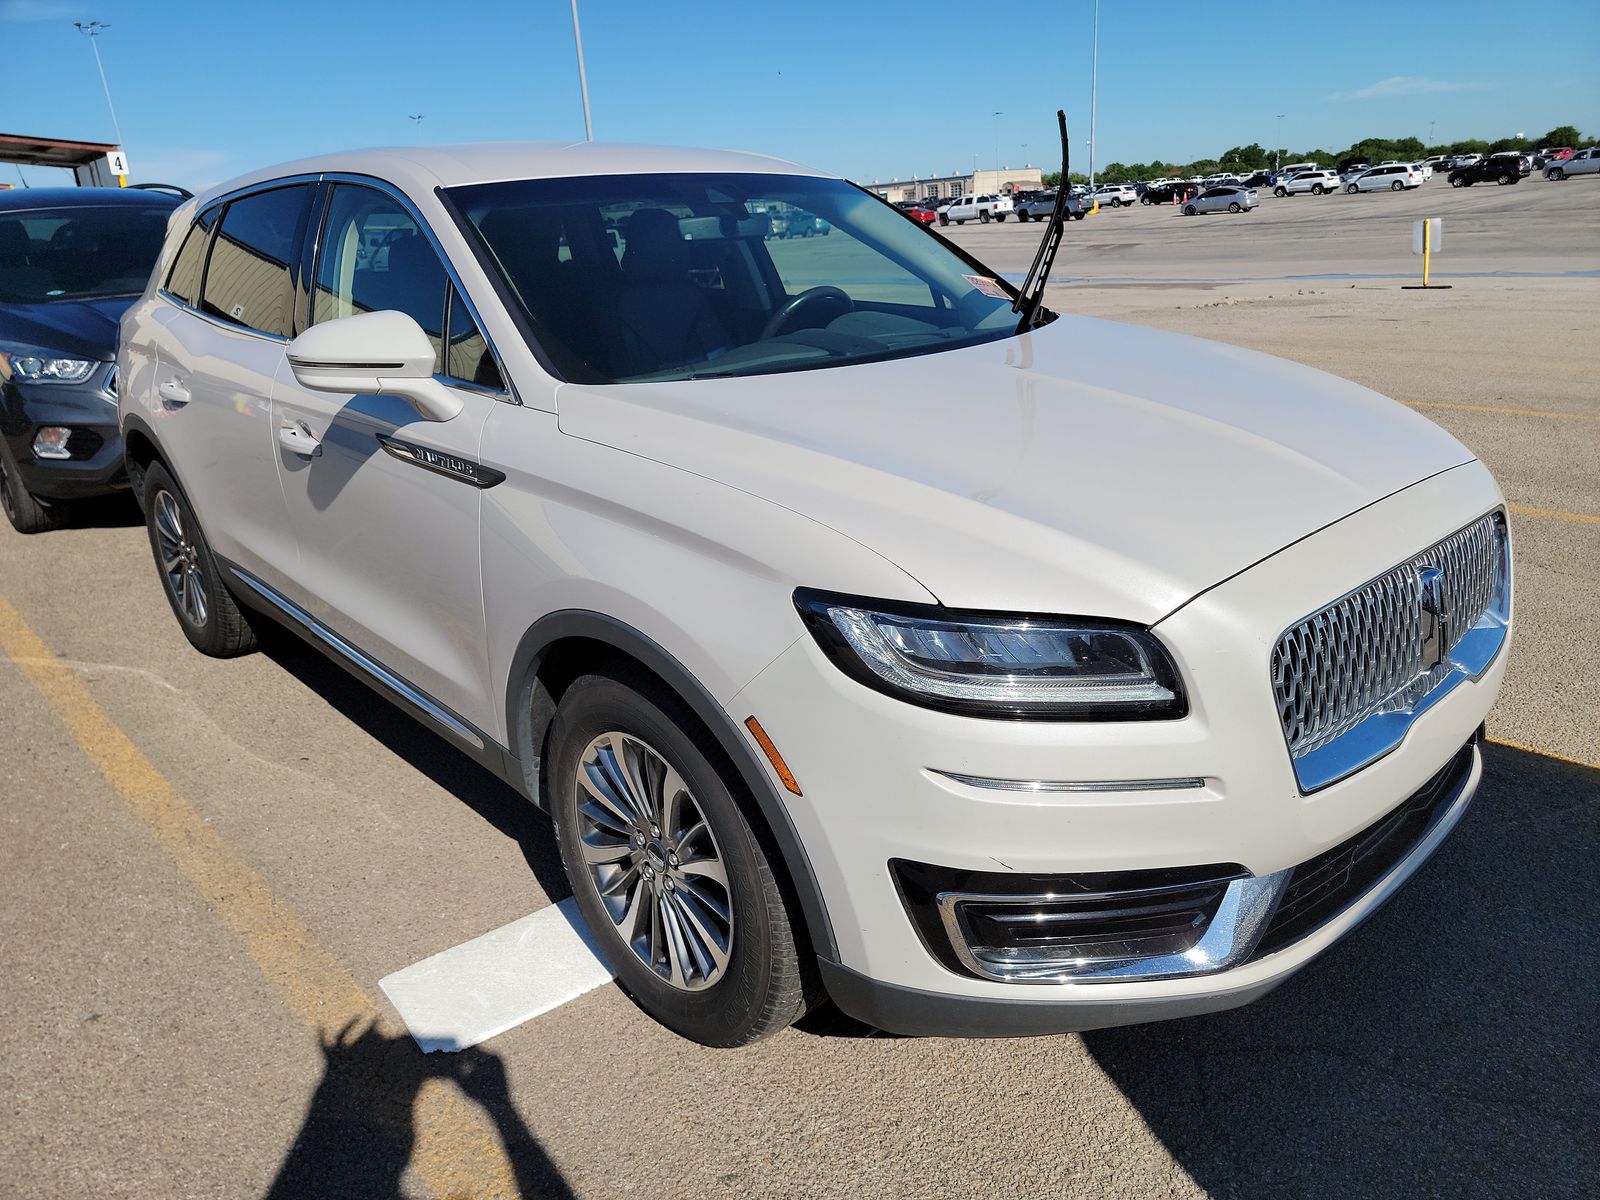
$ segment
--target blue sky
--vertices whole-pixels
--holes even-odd
[[[581,138],[583,131],[568,0],[321,0],[278,0],[0,0],[1,132],[114,141],[89,46],[70,23],[98,19],[112,26],[99,41],[135,177],[199,187],[261,165],[343,147],[413,143],[418,112],[423,141]],[[869,182],[1001,163],[1054,163],[1052,110],[1064,105],[1073,124],[1075,169],[1087,168],[1091,0],[1050,0],[1030,6],[911,0],[761,2],[757,0],[579,0],[597,139],[760,149]],[[1362,136],[1466,137],[1540,133],[1561,122],[1600,135],[1600,5],[1593,0],[1378,2],[1212,4],[1166,0],[1102,0],[1097,162],[1212,156],[1238,143],[1272,144],[1280,112],[1285,145],[1339,148]],[[29,171],[30,183],[54,182],[49,171]]]

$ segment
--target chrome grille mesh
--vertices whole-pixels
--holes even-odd
[[[1425,623],[1419,569],[1428,565],[1443,572],[1443,608],[1448,617],[1446,654],[1490,607],[1504,566],[1505,534],[1498,514],[1490,514],[1299,622],[1280,637],[1271,656],[1271,674],[1276,702],[1291,754],[1298,757],[1325,745],[1375,712],[1405,707],[1431,687],[1436,674],[1449,668],[1424,662]]]

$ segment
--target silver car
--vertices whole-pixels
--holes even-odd
[[[1254,209],[1258,203],[1256,190],[1236,185],[1212,186],[1183,204],[1182,211],[1185,217],[1213,212],[1238,213]]]

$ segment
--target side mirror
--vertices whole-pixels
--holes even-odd
[[[450,389],[433,378],[437,350],[413,317],[397,311],[377,311],[324,322],[301,333],[287,348],[288,361],[298,384],[311,390],[347,394],[384,394],[402,397],[425,420],[446,422],[462,411],[463,401]]]

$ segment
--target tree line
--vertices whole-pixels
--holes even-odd
[[[1218,157],[1179,163],[1156,160],[1146,163],[1111,162],[1098,172],[1099,179],[1114,182],[1214,174],[1225,171],[1244,173],[1270,169],[1283,162],[1314,161],[1329,166],[1349,158],[1365,157],[1377,163],[1385,160],[1414,161],[1429,157],[1473,153],[1485,155],[1503,151],[1527,152],[1546,147],[1585,145],[1588,141],[1574,125],[1558,126],[1539,138],[1504,137],[1497,140],[1467,139],[1428,146],[1419,138],[1364,138],[1337,152],[1320,148],[1294,151],[1281,147],[1276,154],[1256,143],[1232,147]],[[1060,171],[1044,174],[1045,185],[1054,187],[1060,183]],[[1073,171],[1070,183],[1087,183],[1087,175]]]

